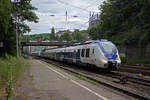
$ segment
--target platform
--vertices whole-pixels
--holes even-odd
[[[127,96],[121,95],[115,92],[109,90],[102,86],[97,86],[93,84],[83,80],[81,80],[71,75],[60,69],[41,61],[37,60],[32,60],[30,61],[31,65],[31,72],[33,75],[34,91],[32,91],[28,94],[29,100],[129,100],[129,98]]]

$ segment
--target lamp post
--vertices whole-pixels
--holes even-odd
[[[19,53],[18,44],[18,27],[17,23],[19,22],[19,18],[17,16],[17,12],[15,16],[17,17],[15,17],[16,23],[16,53],[17,59],[19,57]],[[13,0],[13,2],[17,3],[21,1],[18,0]]]

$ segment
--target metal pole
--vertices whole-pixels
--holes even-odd
[[[19,56],[18,51],[18,33],[17,20],[17,16],[16,18],[16,52],[17,58]]]
[[[68,28],[67,25],[67,18],[68,14],[66,9],[66,16],[65,25],[66,23],[65,28],[67,29]]]

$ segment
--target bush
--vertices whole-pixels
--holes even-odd
[[[121,56],[120,57],[122,63],[127,63],[127,57]]]
[[[25,68],[25,63],[23,58],[17,58],[7,55],[6,54],[5,58],[0,58],[0,90],[2,86],[6,86],[6,90],[7,98],[11,97],[11,96],[13,92],[13,86],[20,77],[24,74]]]
[[[150,64],[150,60],[148,59],[136,58],[128,58],[126,63],[131,64]]]
[[[136,58],[129,58],[122,56],[120,56],[121,61],[122,63],[133,64],[150,64],[150,59]]]

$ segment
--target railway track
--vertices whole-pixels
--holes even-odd
[[[134,77],[136,76],[127,75],[124,73],[118,73],[117,71],[108,73],[105,73],[93,70],[92,71],[86,70],[80,67],[76,67],[75,65],[66,64],[62,63],[59,63],[55,61],[51,61],[46,59],[39,59],[45,62],[49,63],[57,67],[64,69],[64,70],[74,74],[81,75],[85,77],[90,80],[94,81],[98,83],[108,87],[122,92],[128,95],[132,96],[141,100],[149,100],[150,98],[150,91],[149,93],[150,87],[150,80]]]
[[[139,66],[131,65],[122,64],[122,65],[119,69],[119,71],[124,72],[137,73],[137,74],[140,73],[144,75],[150,76],[150,67]]]

